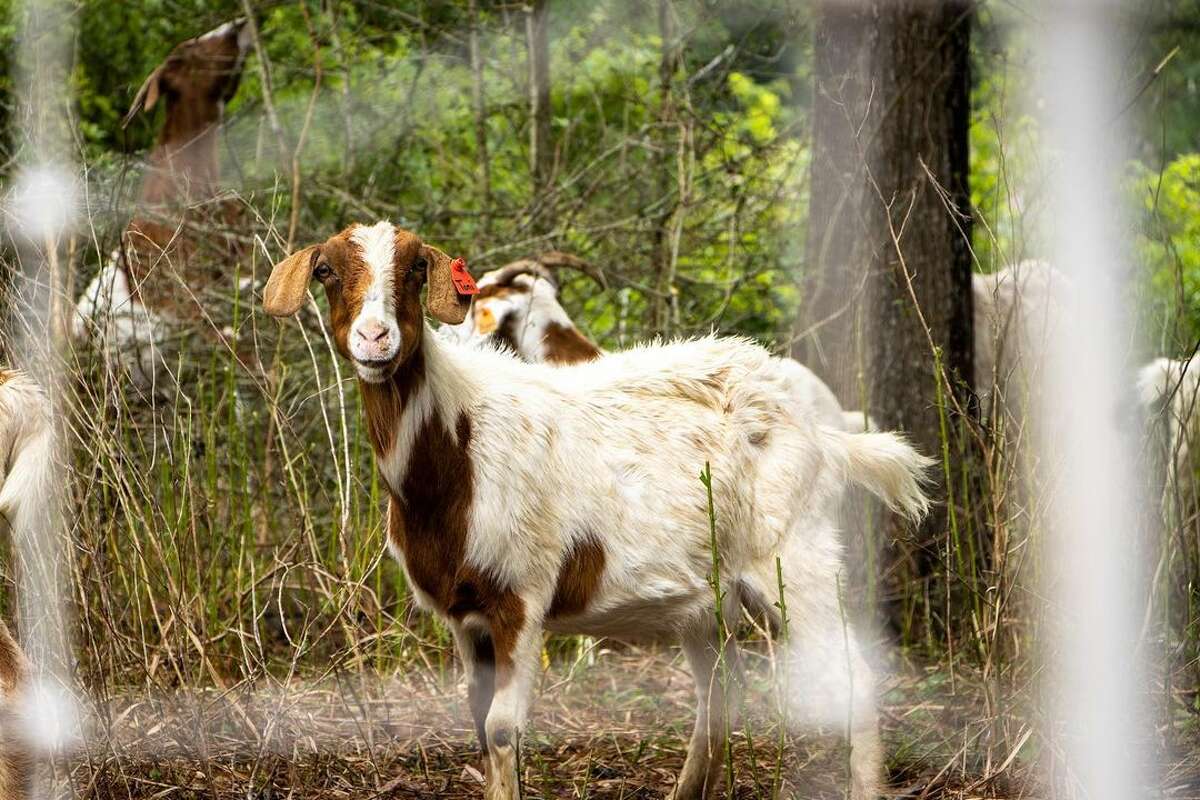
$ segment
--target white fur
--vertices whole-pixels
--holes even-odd
[[[227,36],[236,26],[238,27],[237,42],[240,55],[237,68],[241,68],[241,61],[252,44],[252,38],[250,30],[250,26],[243,17],[236,20],[226,22],[198,37],[196,41],[206,41]]]
[[[422,340],[427,378],[395,426],[395,443],[381,468],[391,489],[400,490],[418,424],[435,413],[450,433],[460,412],[470,416],[474,497],[466,560],[514,587],[554,580],[564,551],[580,536],[599,535],[612,558],[605,573],[609,591],[596,601],[596,614],[643,596],[642,586],[672,587],[663,594],[690,596],[704,585],[707,572],[708,522],[703,510],[704,491],[697,477],[706,462],[712,463],[722,546],[732,573],[756,555],[774,553],[808,515],[824,515],[847,481],[862,484],[908,515],[924,514],[925,502],[916,478],[928,463],[893,434],[850,435],[788,412],[792,401],[774,358],[745,340],[713,338],[630,350],[571,368],[530,365],[508,355],[445,342],[430,332]],[[622,633],[633,636],[654,620],[640,619]],[[699,598],[692,612],[701,613],[708,598]]]
[[[983,402],[985,412],[990,410],[1000,396],[1001,408],[1015,424],[1014,434],[1019,434],[1026,407],[1036,407],[1036,399],[1029,394],[1036,391],[1050,337],[1054,336],[1061,314],[1061,305],[1070,288],[1068,278],[1044,261],[1027,260],[991,274],[973,274],[972,279],[974,336],[974,385]]]
[[[1192,450],[1200,430],[1200,416],[1197,412],[1200,405],[1200,367],[1194,359],[1188,361],[1165,358],[1157,358],[1139,370],[1137,381],[1138,400],[1149,423],[1161,419],[1165,427],[1166,436],[1162,444],[1165,448],[1165,488],[1170,492],[1185,490],[1186,499],[1193,503],[1195,489],[1190,480],[1180,480],[1193,471]]]
[[[128,369],[130,378],[135,387],[143,392],[155,389],[161,393],[171,391],[170,374],[166,367],[170,354],[166,347],[170,328],[166,320],[133,297],[125,268],[120,263],[120,251],[115,252],[88,285],[78,301],[72,321],[72,335],[76,341],[90,341],[100,353],[108,366],[122,365]]]
[[[233,28],[233,22],[228,21],[198,37],[198,40],[203,41],[219,38],[225,36]]]
[[[53,472],[53,433],[48,416],[46,397],[36,383],[21,372],[0,371],[0,513],[14,530],[25,531],[33,529],[38,524],[38,514],[50,489]]]
[[[0,369],[0,519],[0,529],[7,528],[16,541],[44,535],[51,520],[47,499],[53,490],[54,466],[54,443],[46,396],[34,381],[21,372]],[[28,681],[28,664],[21,650],[0,619],[0,648],[8,660],[16,661],[16,672],[0,671],[0,722],[17,722],[16,730],[5,730],[0,737],[0,748],[24,746],[32,735],[34,744],[45,743],[39,735],[44,729],[44,724],[59,708],[29,702],[34,684]],[[24,770],[10,770],[6,753],[0,750],[0,797],[25,798],[28,777]]]
[[[371,275],[361,309],[351,325],[348,338],[350,351],[355,360],[355,367],[360,377],[369,382],[380,382],[386,375],[382,369],[361,362],[379,362],[391,360],[400,349],[401,337],[396,317],[394,284],[395,228],[391,223],[383,221],[371,226],[356,226],[350,238],[360,249],[362,257]],[[363,335],[366,326],[372,323],[382,325],[387,337],[381,343]]]
[[[569,315],[559,302],[555,283],[531,273],[516,276],[511,283],[529,290],[474,301],[470,311],[459,325],[441,327],[442,336],[449,341],[491,343],[495,338],[495,331],[510,319],[518,356],[529,363],[543,363],[553,360],[545,339],[547,325],[553,323],[566,328],[577,330]],[[824,424],[851,432],[862,432],[875,429],[873,425],[865,427],[863,412],[843,412],[832,390],[809,369],[793,359],[779,358],[775,362],[788,387],[795,413],[811,416]],[[497,328],[485,332],[480,329],[479,322],[485,313],[491,314]],[[500,269],[483,274],[479,282],[481,288],[494,284]]]

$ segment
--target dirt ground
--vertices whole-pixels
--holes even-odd
[[[417,671],[383,678],[338,673],[318,684],[298,682],[152,697],[118,696],[95,707],[92,744],[58,765],[57,782],[75,796],[94,798],[356,798],[480,798],[481,765],[459,676]],[[524,796],[552,798],[657,798],[665,795],[682,763],[693,717],[692,680],[677,652],[600,647],[575,661],[546,668],[522,748]],[[883,678],[882,720],[889,759],[889,798],[1009,798],[1046,796],[1029,761],[1039,752],[1038,736],[1016,711],[1022,698],[990,698],[984,681],[961,672],[908,666]],[[836,736],[811,731],[781,738],[777,700],[770,688],[765,659],[758,659],[744,705],[745,728],[732,736],[734,798],[844,798],[847,752]],[[1162,767],[1162,797],[1200,799],[1200,756],[1192,746]]]

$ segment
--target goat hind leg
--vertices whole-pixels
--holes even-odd
[[[736,641],[731,637],[724,644],[724,664],[720,658],[722,643],[715,626],[708,625],[689,634],[683,639],[683,648],[696,683],[697,703],[696,719],[685,762],[671,796],[672,800],[699,800],[716,796],[726,755],[725,748],[729,731],[737,724],[737,707],[740,683],[740,662]]]

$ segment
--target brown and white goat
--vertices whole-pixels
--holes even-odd
[[[928,461],[892,433],[849,434],[789,412],[791,400],[772,356],[747,340],[716,337],[636,348],[573,366],[524,363],[508,352],[463,345],[434,334],[424,321],[421,294],[428,283],[427,311],[446,325],[462,322],[469,304],[456,290],[451,257],[409,232],[383,222],[370,226],[355,225],[276,264],[264,290],[264,311],[277,317],[294,316],[305,302],[310,280],[324,285],[335,346],[355,366],[377,465],[390,495],[388,543],[404,565],[418,603],[447,620],[466,667],[470,705],[486,761],[488,798],[518,797],[517,749],[542,651],[543,631],[681,642],[696,679],[699,712],[675,798],[713,797],[721,774],[721,740],[735,703],[717,669],[722,657],[736,665],[737,645],[716,623],[712,578],[715,543],[725,619],[735,619],[744,607],[780,627],[777,564],[782,564],[789,642],[803,657],[789,661],[809,714],[840,729],[850,723],[853,796],[872,796],[882,763],[870,671],[840,612],[838,581],[844,564],[834,518],[845,485],[859,483],[911,517],[928,507],[920,485]],[[705,488],[696,476],[710,464],[716,534],[712,538]]]
[[[603,286],[603,279],[580,259],[558,252],[550,252],[533,259],[523,259],[484,274],[478,282],[479,293],[473,297],[470,310],[462,323],[441,329],[459,342],[491,342],[507,348],[529,363],[572,364],[582,363],[600,358],[604,352],[579,330],[558,300],[558,286],[548,267],[566,266],[582,270]],[[778,365],[782,376],[789,382],[797,413],[814,414],[818,421],[853,433],[874,429],[873,422],[860,411],[844,411],[830,388],[805,366],[790,358],[779,358]]]
[[[176,46],[140,87],[123,124],[127,124],[140,112],[153,110],[161,100],[166,109],[165,122],[149,158],[136,214],[125,229],[119,247],[89,285],[78,302],[73,327],[74,337],[97,339],[109,356],[128,367],[135,384],[145,389],[155,384],[159,365],[164,363],[163,349],[174,325],[201,322],[206,316],[200,298],[214,289],[233,289],[227,264],[237,249],[219,233],[196,234],[196,228],[226,228],[237,216],[237,205],[216,199],[220,188],[219,140],[225,105],[235,94],[251,41],[246,19],[238,19]]]
[[[558,285],[544,264],[547,254],[534,259],[523,259],[484,274],[478,282],[479,293],[473,297],[470,309],[462,324],[446,327],[447,331],[460,341],[483,340],[494,342],[510,349],[524,360],[533,363],[574,364],[593,360],[602,356],[602,350],[579,331],[558,300]]]
[[[14,536],[27,536],[40,525],[39,517],[52,474],[53,462],[52,432],[46,410],[46,398],[37,384],[21,372],[0,369],[0,516]],[[20,698],[27,685],[29,672],[25,657],[4,623],[0,619],[0,798],[27,798],[32,774],[32,761],[18,727],[21,721]]]

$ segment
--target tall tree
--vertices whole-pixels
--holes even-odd
[[[482,231],[485,238],[490,238],[492,205],[490,164],[487,135],[487,109],[484,88],[484,69],[481,51],[479,10],[477,0],[470,0],[468,8],[469,22],[469,54],[472,73],[472,104],[474,119],[474,130],[477,162],[480,168],[480,189],[482,212]]]
[[[551,139],[550,79],[548,33],[547,27],[548,11],[546,0],[534,0],[525,7],[525,16],[530,118],[530,166],[533,185],[533,232],[540,234],[548,232],[551,222],[546,206],[551,186],[554,160]]]
[[[969,196],[968,192],[969,40],[974,4],[971,0],[879,0],[861,5],[830,2],[822,9],[816,34],[814,140],[808,262],[811,279],[804,284],[806,311],[795,351],[828,379],[847,407],[861,407],[864,397],[880,425],[905,431],[925,454],[938,457],[942,451],[942,419],[938,406],[935,361],[939,361],[948,380],[943,393],[961,392],[972,373],[972,325]],[[934,572],[936,545],[947,529],[947,505],[941,502],[912,542],[899,546],[892,572],[901,579],[928,580]],[[887,531],[898,539],[894,520]]]
[[[678,137],[674,91],[674,77],[679,65],[680,51],[676,35],[672,0],[658,0],[658,22],[661,45],[659,68],[660,95],[658,115],[659,149],[655,162],[656,193],[652,201],[658,206],[653,233],[654,249],[653,257],[656,273],[654,284],[655,293],[650,306],[649,331],[656,335],[670,334],[672,310],[677,307],[674,283],[674,252],[671,233],[673,217],[679,201],[676,171],[678,155],[675,141]]]
[[[879,232],[884,229],[878,204],[868,193],[868,166],[859,137],[862,126],[873,106],[874,34],[871,12],[867,5],[833,1],[820,10],[814,33],[811,184],[805,273],[802,286],[803,308],[792,350],[795,357],[819,373],[847,407],[865,407],[864,385],[867,361],[859,356],[863,351],[865,331],[862,318],[867,276],[882,240]]]

